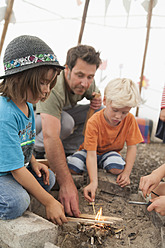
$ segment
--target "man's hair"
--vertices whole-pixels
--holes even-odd
[[[96,52],[96,51],[92,46],[84,45],[78,45],[78,46],[71,48],[68,50],[66,60],[66,65],[68,65],[69,69],[72,70],[76,63],[78,58],[79,58],[91,65],[95,64],[97,69],[101,63],[100,54],[100,52]]]
[[[112,106],[117,108],[130,107],[135,107],[139,105],[141,100],[140,97],[138,89],[134,82],[131,80],[126,78],[120,79],[122,78],[116,78],[118,79],[111,80],[107,85],[105,88],[104,92],[104,96],[105,96],[107,101],[110,102],[111,102]]]
[[[53,69],[55,73],[58,69],[58,75],[60,71],[61,70],[56,68],[53,66],[44,66],[46,65],[38,67],[32,69],[26,70],[19,73],[14,74],[5,78],[0,84],[0,94],[8,98],[8,100],[12,100],[17,101],[27,100],[27,89],[29,88],[31,91],[33,95],[34,99],[36,99],[42,94],[41,89],[41,81],[45,79],[44,78],[49,69]],[[51,90],[54,86],[56,82],[57,77],[53,77],[50,83],[50,88]],[[44,101],[49,95],[48,93],[45,98],[41,99]]]

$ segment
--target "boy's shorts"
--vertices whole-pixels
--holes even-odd
[[[118,153],[114,151],[110,151],[101,155],[97,155],[97,162],[98,168],[104,169],[104,170],[108,171],[114,168],[117,169],[123,170],[124,168],[125,162],[121,155]],[[68,156],[67,159],[68,166],[69,168],[77,173],[81,173],[85,171],[87,171],[86,165],[86,161],[87,151],[83,149],[84,150],[78,151],[71,156]]]

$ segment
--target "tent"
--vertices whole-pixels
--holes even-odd
[[[100,51],[103,64],[101,68],[97,70],[96,77],[96,82],[102,93],[108,81],[116,77],[128,77],[138,84],[141,80],[142,67],[145,53],[147,35],[148,13],[149,0],[90,0],[88,4],[85,23],[81,40],[81,44],[88,44],[93,46]],[[17,0],[13,2],[12,14],[5,37],[0,60],[0,72],[2,72],[2,59],[5,48],[9,41],[18,35],[27,34],[35,35],[46,41],[54,50],[61,63],[65,64],[65,59],[66,53],[69,48],[78,44],[80,32],[85,5],[87,1],[83,0],[46,0]],[[154,123],[153,133],[155,132],[160,110],[161,97],[164,83],[165,51],[164,45],[165,43],[165,0],[153,0],[152,16],[150,26],[150,32],[148,38],[148,42],[145,59],[144,75],[143,86],[141,90],[141,95],[143,99],[143,103],[140,107],[138,113],[138,117],[152,119]],[[1,0],[0,7],[0,25],[2,32],[5,24],[3,13],[8,1]],[[136,115],[136,109],[132,109],[132,113]]]

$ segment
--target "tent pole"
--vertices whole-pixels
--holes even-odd
[[[148,45],[149,39],[150,30],[151,22],[152,15],[153,3],[154,0],[150,0],[149,4],[148,17],[147,15],[148,20],[147,25],[147,29],[146,40],[144,53],[143,58],[143,62],[142,67],[140,80],[139,87],[139,93],[141,94],[142,85],[143,77],[144,70],[146,57]],[[138,117],[139,109],[139,107],[137,107],[136,112],[136,117]]]
[[[5,21],[3,31],[1,36],[0,45],[0,54],[1,56],[2,49],[4,42],[8,26],[8,24],[9,24],[12,11],[14,0],[8,0],[8,4],[6,9],[5,18],[4,17]]]
[[[89,2],[91,0],[86,0],[83,14],[82,20],[81,27],[78,40],[78,45],[81,44],[82,37],[84,29],[86,19],[87,13]]]

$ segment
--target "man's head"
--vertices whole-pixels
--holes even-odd
[[[104,114],[107,121],[110,125],[115,126],[119,124],[126,116],[128,114],[132,107],[135,107],[139,105],[140,101],[140,96],[137,87],[133,81],[129,79],[124,78],[122,79],[118,78],[109,82],[104,91],[104,97],[103,102],[106,107]]]
[[[70,89],[76,94],[81,95],[83,95],[85,92],[90,86],[93,81],[95,73],[101,62],[100,55],[100,53],[95,51],[93,47],[85,45],[79,45],[77,46],[72,48],[68,50],[66,61],[65,70],[65,77]]]

